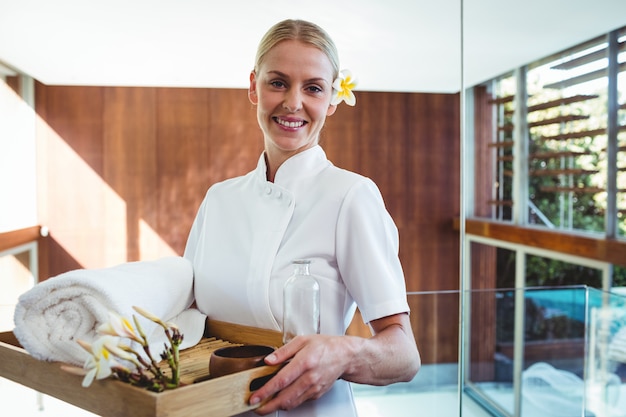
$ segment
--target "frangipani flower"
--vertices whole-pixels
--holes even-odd
[[[109,312],[109,321],[101,324],[96,331],[101,334],[122,337],[128,338],[136,342],[141,343],[143,342],[141,337],[137,333],[130,320],[121,316],[114,312]]]
[[[117,337],[106,335],[108,336],[102,336],[91,344],[83,341],[79,341],[80,345],[91,354],[87,359],[83,367],[86,371],[82,384],[83,388],[90,386],[94,379],[105,379],[112,375],[112,368],[121,366],[113,357],[107,348],[106,344],[117,345],[118,341]]]
[[[351,71],[347,70],[342,70],[334,81],[332,86],[333,88],[333,96],[331,100],[331,105],[338,105],[341,101],[345,101],[347,105],[354,106],[356,103],[356,98],[352,90],[357,86],[357,79],[353,77]]]
[[[62,369],[73,374],[83,376],[82,387],[88,387],[95,381],[113,376],[122,381],[157,392],[178,387],[180,383],[179,350],[183,337],[177,326],[172,323],[166,323],[156,316],[139,307],[135,307],[136,311],[146,318],[163,327],[169,343],[165,343],[165,350],[160,355],[170,368],[170,372],[163,372],[160,363],[156,361],[151,352],[149,341],[141,328],[138,318],[133,315],[134,324],[129,320],[114,312],[109,312],[109,321],[100,325],[95,331],[103,336],[91,343],[81,340],[77,340],[80,346],[88,352],[89,356],[85,362],[82,369],[72,366],[61,366]],[[126,344],[126,339],[130,339],[131,345]],[[137,343],[141,349],[136,349]]]

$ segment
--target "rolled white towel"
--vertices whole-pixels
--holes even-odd
[[[100,336],[95,332],[99,325],[109,320],[108,311],[113,311],[125,317],[138,316],[142,327],[151,340],[160,341],[160,327],[138,315],[131,307],[138,306],[166,321],[178,322],[184,338],[182,349],[196,344],[203,335],[205,316],[196,310],[188,309],[193,300],[193,268],[189,261],[181,257],[169,257],[150,261],[129,262],[112,267],[99,269],[82,269],[67,272],[39,283],[19,297],[14,316],[15,325],[14,334],[26,351],[39,360],[59,361],[82,366],[88,355],[77,342],[78,338],[90,342]]]

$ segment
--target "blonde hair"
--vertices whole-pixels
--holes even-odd
[[[337,48],[328,33],[316,24],[302,20],[288,19],[277,23],[268,30],[261,40],[257,49],[254,69],[257,73],[259,68],[268,52],[279,43],[286,40],[296,40],[315,47],[324,53],[328,58],[333,68],[333,79],[338,76],[340,67]]]

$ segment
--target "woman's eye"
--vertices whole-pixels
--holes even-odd
[[[316,86],[310,86],[306,88],[311,92],[314,93],[318,93],[323,91],[320,87]]]
[[[285,83],[279,80],[275,80],[270,82],[270,85],[277,88],[281,88],[285,86]]]

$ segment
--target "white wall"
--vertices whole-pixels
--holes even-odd
[[[37,212],[36,165],[35,113],[32,107],[33,99],[33,88],[32,79],[23,76],[22,83],[26,101],[14,92],[6,83],[4,79],[0,77],[0,233],[36,225],[38,224]]]

